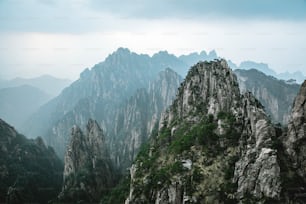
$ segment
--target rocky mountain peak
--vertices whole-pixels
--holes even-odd
[[[115,53],[120,54],[129,54],[132,52],[127,48],[119,47],[115,52]]]
[[[59,196],[59,201],[83,200],[89,202],[97,201],[101,195],[107,189],[113,185],[113,171],[104,138],[103,131],[95,120],[89,119],[88,124],[87,122],[85,134],[78,126],[74,125],[71,130],[71,139],[66,151],[65,159],[64,180],[63,189]]]
[[[276,132],[259,101],[249,92],[241,96],[236,76],[223,59],[209,62],[200,62],[193,66],[181,86],[173,103],[160,120],[159,132],[152,140],[148,148],[139,154],[131,170],[131,187],[129,196],[125,203],[149,202],[156,203],[184,203],[185,201],[193,203],[246,203],[250,201],[263,202],[269,199],[276,200],[280,199],[281,189],[280,167],[278,161],[277,151],[273,144],[276,139]],[[146,182],[138,182],[142,180]]]
[[[216,117],[219,112],[224,111],[229,111],[237,106],[237,102],[240,97],[239,89],[236,77],[232,70],[228,66],[225,60],[216,60],[209,62],[199,62],[191,68],[185,80],[180,88],[176,99],[173,105],[170,109],[170,112],[178,114],[174,117],[173,115],[169,115],[169,119],[168,124],[170,124],[172,120],[179,118],[184,118],[189,117],[189,120],[198,120],[198,118],[191,115],[198,115],[196,114],[190,114],[200,112],[204,114],[211,114]]]
[[[217,54],[215,50],[211,50],[208,55],[208,56],[210,59],[211,60],[217,59],[218,58]]]
[[[109,156],[108,153],[105,141],[105,137],[103,132],[96,120],[89,119],[88,123],[86,126],[86,135],[88,135],[87,139],[88,144],[87,144],[92,153],[95,157],[105,157]],[[95,160],[94,163],[96,162]]]
[[[104,137],[103,134],[102,130],[99,126],[96,120],[90,119],[89,118],[87,125],[86,124],[86,129],[89,135],[91,135],[88,137],[92,136],[95,137],[99,136]]]
[[[115,58],[119,59],[119,58],[131,55],[133,53],[127,48],[119,47],[119,48],[107,57],[108,58]]]
[[[176,57],[172,54],[168,53],[168,51],[158,51],[160,52],[156,53],[151,57],[154,59],[161,59],[170,58],[174,58]]]
[[[121,47],[119,48],[111,54],[106,57],[105,62],[108,64],[112,64],[117,66],[124,61],[125,62],[130,63],[130,60],[139,57],[136,53],[132,52],[127,48],[123,48]],[[114,68],[116,68],[115,66]]]

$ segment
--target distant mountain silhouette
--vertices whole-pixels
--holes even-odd
[[[56,96],[66,87],[71,83],[71,81],[67,79],[61,79],[54,77],[50,75],[44,75],[34,78],[26,78],[18,77],[11,80],[6,80],[8,81],[2,80],[0,78],[0,88],[16,87],[18,86],[25,85],[29,85],[40,89],[52,96]]]
[[[305,77],[302,72],[299,71],[291,73],[287,71],[288,72],[279,73],[279,74],[274,71],[274,70],[270,68],[268,64],[263,63],[259,63],[252,61],[245,61],[241,62],[239,66],[234,63],[230,60],[228,60],[228,65],[234,70],[238,69],[247,70],[255,69],[261,72],[262,72],[268,76],[272,76],[278,79],[284,80],[286,81],[290,80],[291,82],[293,78],[293,80],[297,81],[295,82],[300,84],[306,79],[306,75]]]
[[[39,107],[51,99],[51,96],[47,94],[43,91],[35,87],[27,85],[22,85],[22,86],[6,88],[0,89],[0,117],[4,119],[14,126],[19,129],[21,125],[25,122],[28,117],[38,110]]]

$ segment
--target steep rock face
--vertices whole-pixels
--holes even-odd
[[[109,119],[116,117],[118,110],[125,106],[127,100],[133,96],[138,89],[148,89],[151,83],[158,77],[158,73],[166,68],[175,66],[180,67],[187,67],[184,63],[170,55],[166,53],[161,53],[158,55],[151,57],[147,55],[141,55],[131,52],[127,49],[120,48],[106,58],[105,61],[94,66],[91,70],[87,69],[80,75],[80,79],[73,83],[67,88],[57,97],[44,106],[29,120],[24,129],[25,133],[31,135],[42,135],[45,141],[50,145],[54,147],[59,156],[63,158],[65,153],[65,147],[68,143],[69,139],[69,128],[75,124],[83,129],[89,118],[95,118],[106,133],[107,137],[113,137],[107,133],[113,132],[113,121]]]
[[[196,64],[189,72],[185,80],[180,87],[179,92],[173,104],[170,108],[170,111],[167,113],[163,122],[166,120],[167,124],[171,124],[174,120],[183,119],[190,121],[195,121],[199,120],[197,113],[202,112],[215,115],[222,110],[227,111],[237,106],[237,102],[240,96],[238,84],[236,80],[236,76],[232,74],[225,61],[223,60],[217,63],[215,61]]]
[[[242,103],[243,106],[242,113],[244,120],[244,126],[240,140],[240,151],[239,160],[235,163],[234,181],[237,181],[238,186],[236,195],[238,199],[244,199],[247,195],[249,193],[255,197],[260,199],[264,197],[268,198],[279,199],[281,192],[281,187],[280,168],[277,156],[277,151],[273,144],[276,139],[276,133],[274,128],[271,124],[264,111],[262,106],[258,105],[259,102],[250,94],[245,94]]]
[[[254,69],[249,70],[234,70],[237,75],[240,88],[243,93],[246,92],[251,91],[256,98],[263,104],[268,114],[271,115],[271,118],[274,122],[279,123],[286,125],[288,122],[289,116],[291,112],[293,100],[297,94],[300,87],[298,84],[289,84],[284,81],[275,78],[271,76],[267,76],[264,74]]]
[[[73,126],[71,133],[71,140],[66,152],[65,158],[64,179],[63,188],[58,200],[65,202],[66,201],[75,201],[96,202],[99,200],[100,196],[107,192],[114,183],[114,174],[106,144],[105,143],[105,139],[102,131],[96,121],[89,120],[84,134],[78,126]]]
[[[181,81],[182,80],[180,76],[170,69],[167,69],[158,75],[157,79],[151,82],[150,83],[148,89],[139,89],[134,96],[133,96],[117,111],[114,122],[114,127],[113,132],[108,133],[111,135],[110,140],[111,151],[113,154],[113,161],[116,161],[116,166],[120,169],[124,171],[129,167],[135,158],[141,145],[148,141],[148,139],[153,131],[157,128],[161,113],[171,104],[174,98]]]
[[[29,140],[19,133],[12,127],[2,120],[0,118],[0,181],[0,203],[46,203],[55,197],[60,191],[62,180],[61,172],[63,171],[63,165],[52,148],[46,147],[42,139],[38,138],[34,140]]]
[[[298,96],[296,97],[294,102],[290,120],[288,126],[288,131],[286,136],[285,136],[283,141],[286,153],[287,153],[291,162],[292,162],[292,166],[300,177],[306,182],[306,168],[305,170],[306,164],[306,81],[304,81],[299,92]]]
[[[163,115],[161,120],[158,134],[152,136],[152,140],[139,154],[131,170],[131,183],[129,196],[125,203],[141,203],[145,202],[152,203],[192,203],[265,202],[269,200],[279,200],[281,193],[280,167],[278,162],[277,151],[273,145],[276,135],[275,131],[264,111],[262,106],[249,92],[241,96],[236,77],[224,60],[215,60],[217,61],[199,63],[192,67],[180,88],[176,98],[171,106]]]
[[[74,110],[69,112],[53,126],[48,135],[51,135],[45,139],[50,145],[54,146],[57,151],[60,155],[64,154],[66,145],[68,144],[69,138],[68,128],[76,124],[82,129],[84,128],[88,118],[94,118],[98,121],[100,126],[105,130],[107,137],[106,142],[111,153],[112,160],[118,168],[124,171],[130,166],[135,156],[138,152],[139,147],[146,141],[159,118],[162,111],[169,106],[173,99],[181,81],[181,77],[170,69],[167,69],[159,73],[155,80],[149,81],[147,88],[139,89],[128,100],[119,102],[117,101],[112,104],[104,104],[105,100],[99,101],[92,100],[88,98],[79,101]],[[113,117],[113,120],[108,119]]]

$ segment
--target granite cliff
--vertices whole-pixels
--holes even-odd
[[[130,187],[125,203],[263,203],[305,203],[304,191],[305,161],[304,141],[305,133],[305,82],[295,101],[289,124],[288,131],[278,126],[273,125],[260,102],[249,92],[241,94],[239,88],[237,78],[224,60],[216,60],[211,62],[201,62],[192,67],[180,88],[175,100],[168,110],[163,115],[159,124],[159,131],[152,136],[149,143],[142,148],[130,170]]]
[[[102,130],[99,126],[96,121],[89,119],[84,133],[78,126],[74,126],[71,131],[71,135],[70,142],[67,148],[64,161],[64,181],[62,191],[59,195],[58,201],[63,202],[89,202],[93,203],[99,201],[100,197],[107,193],[114,184],[116,174],[112,166],[108,150],[105,141],[105,137]]]

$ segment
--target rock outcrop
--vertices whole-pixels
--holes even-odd
[[[2,120],[0,118],[0,189],[0,202],[12,204],[17,203],[46,203],[55,197],[60,192],[62,181],[63,164],[57,156],[52,148],[46,146],[41,138],[34,139],[30,140],[20,134],[12,127]]]
[[[241,96],[236,76],[223,60],[199,63],[192,67],[180,88],[176,98],[171,106],[163,115],[161,120],[158,134],[154,136],[148,146],[141,151],[131,169],[131,185],[129,195],[126,203],[218,203],[245,203],[254,202],[263,203],[274,200],[276,202],[280,200],[282,190],[281,185],[280,166],[278,161],[277,150],[274,144],[276,137],[275,129],[266,115],[260,102],[249,92]]]
[[[67,148],[65,157],[64,178],[63,190],[59,196],[59,201],[64,202],[78,201],[89,202],[98,202],[101,196],[109,191],[109,190],[114,184],[115,173],[111,163],[109,153],[106,146],[103,132],[95,120],[89,120],[84,134],[78,126],[74,126],[71,131],[71,136],[70,143]]]
[[[265,113],[262,106],[258,105],[260,103],[250,94],[245,94],[242,101],[243,108],[242,111],[243,119],[244,123],[242,123],[243,127],[241,134],[239,150],[240,150],[239,158],[235,165],[234,177],[234,181],[237,182],[237,191],[236,193],[237,199],[241,200],[245,199],[247,195],[251,195],[260,202],[261,199],[266,198],[278,200],[280,198],[281,190],[280,168],[277,155],[277,150],[273,145],[277,138],[275,130]]]

